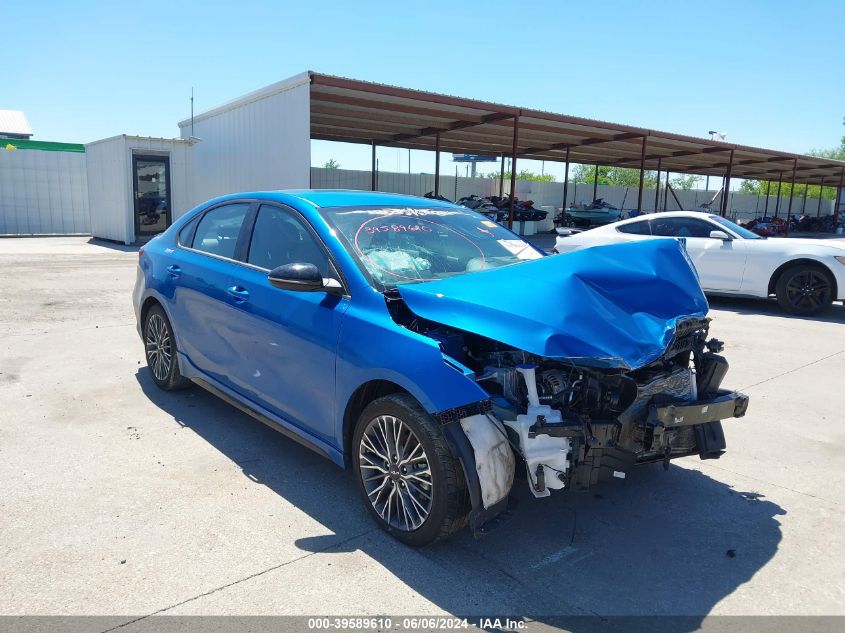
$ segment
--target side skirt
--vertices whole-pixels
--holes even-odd
[[[344,467],[343,456],[341,452],[325,443],[305,436],[298,429],[289,427],[287,423],[254,405],[244,402],[224,388],[216,385],[205,377],[200,374],[192,365],[186,377],[199,386],[231,405],[307,448],[329,459],[342,468]],[[181,359],[180,368],[191,364],[185,359]]]

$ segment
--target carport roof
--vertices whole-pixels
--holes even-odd
[[[731,177],[737,178],[790,181],[795,167],[795,182],[817,184],[823,179],[830,185],[838,184],[845,171],[845,162],[710,140],[606,122],[321,74],[309,71],[310,93],[311,138],[316,139],[428,150],[435,150],[438,133],[441,151],[487,155],[511,155],[513,144],[514,119],[518,117],[517,157],[564,162],[569,149],[569,161],[577,163],[638,168],[641,163],[642,139],[646,139],[645,167],[672,172],[724,176],[732,157]]]

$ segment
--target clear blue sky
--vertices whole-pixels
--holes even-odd
[[[305,69],[700,136],[712,128],[728,133],[727,141],[799,152],[836,145],[845,130],[845,3],[840,0],[653,1],[433,2],[255,2],[250,0],[189,2],[89,2],[85,1],[23,2],[0,0],[3,28],[1,108],[24,109],[38,139],[86,142],[120,133],[177,137],[176,122],[189,115],[189,94],[193,85],[198,112]],[[333,156],[348,168],[366,168],[369,158],[367,147],[314,144],[313,161],[316,165]],[[407,153],[384,148],[378,155],[383,170],[407,170]],[[429,152],[412,159],[414,171],[434,169]],[[560,167],[546,165],[546,170],[556,174]]]

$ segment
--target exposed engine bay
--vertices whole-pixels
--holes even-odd
[[[720,340],[708,339],[710,318],[692,317],[677,320],[671,342],[660,359],[633,370],[578,364],[572,361],[544,358],[518,350],[480,335],[455,329],[417,317],[397,294],[387,295],[388,305],[395,322],[437,341],[446,362],[467,367],[490,398],[473,415],[460,418],[465,431],[485,418],[513,451],[519,471],[524,471],[530,489],[536,497],[548,496],[553,489],[587,490],[597,482],[623,478],[635,464],[662,462],[667,469],[670,459],[697,454],[702,459],[716,459],[725,451],[725,440],[720,419],[744,416],[748,400],[745,395],[719,388],[728,368]],[[485,508],[497,495],[487,490]],[[498,475],[497,490],[504,485]],[[474,445],[479,468],[479,449]],[[448,424],[448,414],[440,419]]]

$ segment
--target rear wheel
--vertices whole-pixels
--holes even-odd
[[[172,327],[163,309],[158,305],[154,305],[148,311],[146,315],[143,328],[146,360],[152,377],[157,386],[165,390],[170,390],[184,388],[190,385],[190,381],[182,376],[179,370],[176,354],[177,349]]]
[[[438,424],[417,402],[407,395],[393,394],[378,399],[368,405],[359,418],[352,443],[353,465],[359,489],[370,513],[380,527],[404,543],[419,546],[444,538],[464,526],[468,512],[468,494],[460,463],[453,455]]]
[[[783,309],[793,314],[807,316],[817,314],[829,308],[833,300],[834,284],[829,274],[816,266],[806,265],[796,265],[785,270],[780,276],[776,285],[776,294],[778,302]]]

